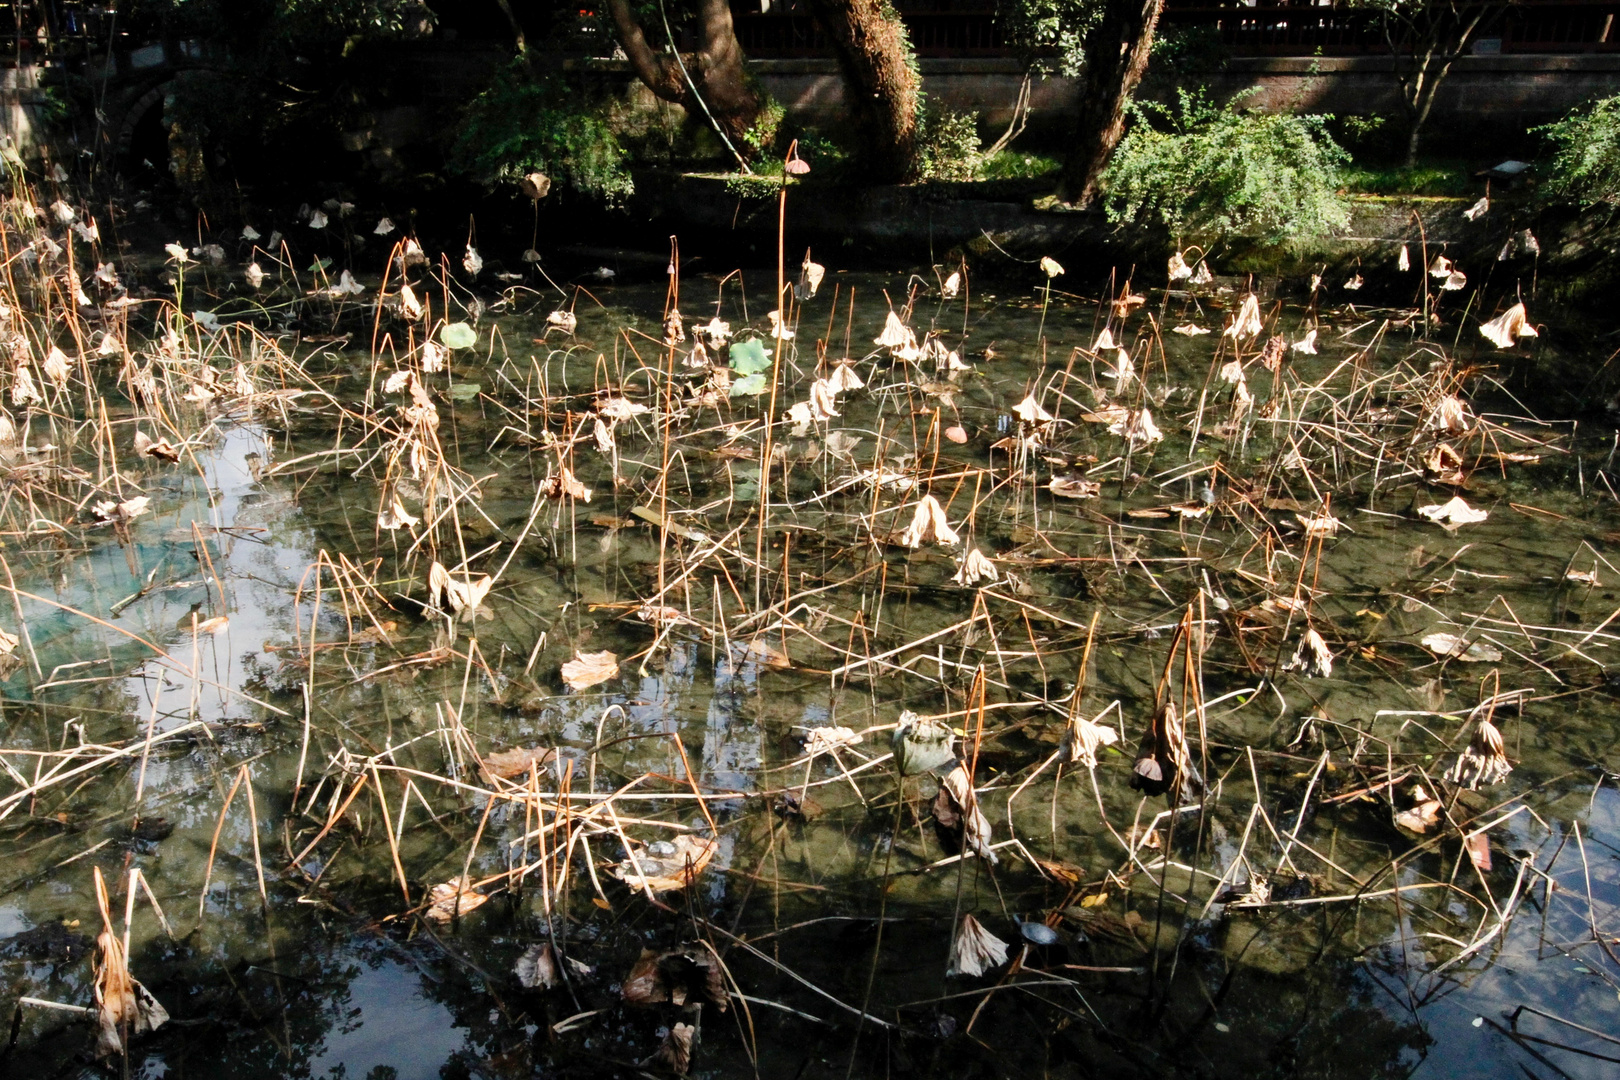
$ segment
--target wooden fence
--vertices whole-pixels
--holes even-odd
[[[1161,24],[1167,28],[1209,27],[1232,56],[1346,56],[1389,51],[1375,12],[1350,4],[1255,4],[1169,1]],[[1620,4],[1569,0],[1518,0],[1494,5],[1475,51],[1511,53],[1576,53],[1620,51],[1620,35],[1613,26]],[[914,2],[898,4],[910,32],[915,53],[925,57],[1013,55],[994,7]],[[773,0],[774,11],[760,13],[740,0],[733,13],[743,51],[756,58],[828,56],[826,39],[801,5]]]

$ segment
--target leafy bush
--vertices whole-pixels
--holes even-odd
[[[1601,204],[1620,207],[1620,94],[1595,101],[1574,110],[1562,120],[1533,130],[1544,136],[1553,147],[1553,157],[1546,167],[1542,191],[1553,199],[1574,203],[1584,208]]]
[[[467,108],[453,152],[454,162],[466,172],[499,178],[514,178],[537,169],[567,188],[615,206],[634,191],[627,167],[628,153],[622,145],[606,104],[592,102],[557,76],[536,74],[520,60],[507,67]]]
[[[980,162],[980,146],[976,114],[948,109],[926,109],[921,119],[918,136],[921,175],[926,179],[968,181],[974,179]]]
[[[1452,161],[1441,159],[1410,167],[1396,166],[1381,167],[1356,165],[1342,171],[1341,178],[1346,190],[1353,193],[1383,196],[1468,197],[1477,195],[1477,184],[1467,161]]]
[[[1103,5],[1092,0],[1014,0],[998,5],[998,19],[1005,39],[1017,48],[1026,61],[1042,72],[1052,71],[1070,77],[1078,75],[1083,67],[1085,37],[1100,21]]]
[[[754,157],[764,156],[774,145],[785,115],[785,109],[778,101],[767,97],[764,108],[755,124],[749,129],[744,138]]]
[[[1007,149],[982,158],[978,172],[979,177],[986,180],[1031,178],[1051,175],[1059,171],[1062,165],[1061,159],[1041,154]]]
[[[1270,114],[1216,106],[1200,93],[1178,92],[1178,108],[1146,103],[1132,103],[1133,125],[1119,146],[1103,178],[1108,216],[1115,223],[1157,219],[1178,233],[1244,233],[1274,240],[1314,238],[1342,229],[1348,222],[1349,201],[1340,191],[1342,169],[1349,157],[1326,132],[1325,117]]]

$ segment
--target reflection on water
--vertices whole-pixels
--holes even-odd
[[[346,986],[346,998],[354,1004],[328,1033],[321,1053],[310,1060],[308,1068],[311,1076],[391,1077],[395,1080],[438,1080],[443,1065],[464,1046],[464,1031],[458,1027],[450,1010],[423,994],[416,971],[397,962],[375,961],[367,964]]]
[[[1555,647],[1604,620],[1614,596],[1560,585],[1573,558],[1604,546],[1615,508],[1590,496],[1594,473],[1556,461],[1479,476],[1467,497],[1493,516],[1460,536],[1413,523],[1410,485],[1334,505],[1349,527],[1312,572],[1324,622],[1343,628],[1335,677],[1255,693],[1256,674],[1218,652],[1209,667],[1211,773],[1226,789],[1268,793],[1270,822],[1251,818],[1247,793],[1177,822],[1156,866],[1091,908],[1008,849],[998,869],[955,860],[928,817],[933,787],[860,766],[887,750],[886,730],[832,758],[800,763],[810,727],[893,725],[901,708],[960,714],[980,650],[1001,702],[1067,694],[1093,613],[1104,616],[1085,699],[1093,709],[1119,698],[1126,738],[1090,779],[1050,769],[1008,808],[1008,795],[1055,749],[1060,717],[1011,710],[982,747],[978,777],[997,841],[1011,818],[1034,855],[1077,866],[1088,883],[1122,862],[1119,835],[1160,811],[1126,787],[1173,625],[1190,596],[1244,595],[1255,572],[1229,522],[1121,516],[1200,495],[1182,466],[1244,451],[1186,443],[1211,347],[1167,338],[1151,386],[1168,447],[1113,470],[1098,504],[985,493],[972,539],[1018,572],[1004,603],[968,648],[954,637],[872,677],[838,678],[830,649],[779,668],[749,640],[791,652],[790,632],[873,654],[975,615],[943,551],[896,561],[851,538],[866,505],[817,501],[851,467],[828,460],[815,436],[787,437],[789,512],[759,552],[808,595],[790,622],[746,628],[747,639],[655,630],[621,617],[661,581],[657,533],[628,519],[659,466],[656,424],[620,427],[620,486],[598,459],[575,459],[598,495],[574,520],[547,510],[478,619],[459,629],[453,661],[414,662],[447,642],[417,611],[426,571],[406,532],[378,534],[378,484],[353,461],[276,466],[332,446],[330,415],[220,422],[192,468],[140,470],[154,504],[125,547],[104,533],[89,550],[13,557],[35,671],[6,682],[7,748],[38,750],[176,736],[0,820],[4,997],[89,1004],[91,966],[26,935],[57,922],[94,937],[93,866],[117,882],[138,866],[167,913],[172,940],[143,901],[131,927],[132,968],[176,1018],[132,1054],[130,1076],[494,1077],[635,1071],[687,1010],[626,1008],[621,983],[641,952],[737,933],[761,946],[723,951],[747,1008],[702,1012],[696,1069],[717,1074],[783,1075],[1455,1076],[1612,1075],[1615,1045],[1521,1005],[1606,1033],[1616,1030],[1615,908],[1620,905],[1620,800],[1610,776],[1616,708],[1602,691],[1550,698],[1500,720],[1517,771],[1491,802],[1522,794],[1526,808],[1491,833],[1496,866],[1477,878],[1456,844],[1437,846],[1380,880],[1388,854],[1408,851],[1379,797],[1299,804],[1322,750],[1346,760],[1344,733],[1306,717],[1356,723],[1438,773],[1472,703],[1480,672],[1439,667],[1411,643],[1445,619],[1510,619],[1544,633],[1533,653],[1503,661],[1502,687],[1589,691],[1602,672]],[[538,744],[598,755],[597,793],[649,774],[708,790],[722,845],[701,887],[660,913],[614,882],[592,886],[624,852],[596,838],[558,898],[530,879],[450,927],[403,920],[395,851],[413,898],[468,869],[476,880],[509,870],[528,824],[520,807],[486,809],[479,796],[388,778],[388,801],[344,801],[344,757],[377,755],[426,775],[454,768],[448,709],[483,750]],[[619,352],[627,313],[656,329],[663,283],[609,290],[614,311],[580,310],[583,349],[506,364],[460,361],[451,377],[480,388],[439,402],[456,466],[481,483],[483,519],[463,521],[461,541],[492,572],[524,527],[550,452],[518,441],[525,380],[584,391]],[[994,341],[998,357],[945,389],[920,376],[845,402],[844,427],[875,445],[880,432],[955,418],[971,436],[961,459],[983,466],[1013,404],[1094,337],[1095,307],[1057,303],[1044,316],[1050,351],[1035,344],[1038,300],[977,295],[968,356]],[[682,504],[716,534],[743,526],[759,477],[723,453],[723,425],[677,442]],[[971,912],[1018,951],[1019,923],[1058,909],[1059,944],[1032,947],[1017,985],[945,978],[956,913]],[[24,1008],[9,1066],[22,1075],[99,1075],[69,1014]],[[1295,906],[1219,910],[1188,863],[1242,882],[1242,859],[1301,889]],[[397,624],[393,643],[342,644],[371,622],[310,572],[321,554],[367,564],[373,613]],[[530,994],[509,974],[518,955],[547,933],[547,910],[571,960],[562,989]],[[617,652],[620,680],[570,694],[555,673],[576,650]],[[709,567],[680,601],[705,622],[751,586]],[[1083,427],[1057,470],[1109,461],[1119,440]],[[326,357],[315,365],[344,395],[365,393],[365,357]],[[786,820],[753,794],[795,788],[815,807]],[[1506,934],[1454,960],[1504,903],[1518,911]],[[905,280],[838,274],[840,288],[899,296]],[[497,319],[511,343],[539,336],[542,310]],[[708,822],[689,802],[636,810],[702,830]],[[140,815],[173,826],[160,839],[131,834],[136,787],[144,785]],[[1364,341],[1335,345],[1301,376],[1329,374]],[[1412,888],[1365,904],[1318,901],[1355,890],[1358,876],[1370,891]],[[187,633],[193,613],[230,616],[219,635]],[[255,795],[220,811],[244,763]],[[882,307],[855,316],[857,343],[878,333]],[[327,823],[331,836],[289,870],[291,859]],[[136,638],[160,645],[197,680],[158,660]],[[1412,693],[1435,677],[1443,708]],[[732,292],[721,313],[746,320]]]

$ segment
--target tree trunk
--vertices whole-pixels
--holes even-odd
[[[844,79],[846,96],[856,131],[858,155],[867,180],[878,183],[895,183],[915,180],[919,170],[918,123],[921,103],[920,80],[910,55],[909,40],[902,21],[885,0],[809,0],[810,10],[829,37]]]
[[[753,148],[746,138],[765,110],[765,99],[748,79],[728,0],[699,0],[699,21],[702,39],[700,52],[683,57],[653,50],[626,0],[609,0],[609,7],[631,66],[640,80],[659,98],[679,104],[694,116],[707,115],[739,155],[748,155]]]
[[[1422,134],[1441,86],[1457,59],[1467,53],[1488,15],[1493,20],[1501,14],[1498,7],[1481,5],[1465,11],[1452,4],[1403,17],[1395,10],[1387,11],[1383,17],[1383,32],[1392,56],[1403,107],[1408,119],[1407,143],[1404,164],[1407,168],[1415,167]]]
[[[1125,105],[1146,70],[1164,0],[1107,0],[1100,23],[1088,36],[1085,47],[1085,64],[1080,84],[1076,133],[1061,176],[1059,195],[1063,201],[1082,208],[1092,206],[1099,192],[1099,179],[1124,132]]]

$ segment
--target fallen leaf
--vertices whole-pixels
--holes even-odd
[[[678,625],[696,625],[693,621],[677,608],[666,605],[643,604],[636,609],[634,613],[639,620],[660,627]]]
[[[130,974],[120,938],[108,928],[96,938],[99,947],[93,989],[96,1006],[97,1033],[96,1056],[102,1058],[127,1052],[126,1037],[145,1033],[161,1027],[169,1018],[167,1012],[146,988]]]
[[[1329,515],[1299,515],[1296,519],[1307,537],[1312,538],[1326,538],[1336,536],[1339,529],[1343,524],[1341,520]]]
[[[194,635],[198,637],[217,635],[228,628],[229,620],[227,616],[217,616],[194,622],[189,628]]]
[[[903,546],[916,549],[929,542],[944,546],[952,546],[959,542],[958,534],[950,528],[944,509],[933,495],[924,495],[917,505],[912,522],[899,535],[898,542]]]
[[[681,833],[671,843],[650,845],[637,853],[634,858],[623,861],[612,872],[632,890],[646,890],[657,893],[681,890],[700,876],[718,849],[718,841]],[[666,852],[656,850],[664,847],[671,849]]]
[[[1502,654],[1500,650],[1489,644],[1481,641],[1470,642],[1461,636],[1444,632],[1434,632],[1422,638],[1420,644],[1426,649],[1438,656],[1454,658],[1466,662],[1495,662],[1501,660]]]
[[[969,586],[975,585],[981,580],[997,581],[1000,577],[999,572],[992,562],[976,548],[970,548],[962,559],[958,573],[951,579],[960,585]]]
[[[952,745],[956,733],[949,725],[938,719],[921,717],[908,710],[901,713],[891,741],[896,767],[902,776],[916,775],[939,768],[956,760]]]
[[[514,973],[522,986],[528,989],[552,989],[560,983],[554,950],[549,942],[542,942],[532,946],[521,955],[514,965]]]
[[[1127,416],[1112,423],[1109,429],[1112,434],[1124,437],[1133,449],[1152,446],[1163,439],[1162,433],[1155,423],[1149,409],[1131,410]]]
[[[1115,315],[1123,319],[1128,317],[1135,309],[1146,303],[1145,295],[1127,293],[1112,301],[1112,308]]]
[[[693,1001],[714,1004],[722,1013],[729,1008],[729,999],[723,971],[712,953],[700,944],[657,952],[645,948],[621,984],[621,996],[628,1004],[645,1006],[668,1002],[681,1007]]]
[[[134,438],[134,449],[137,454],[173,463],[178,462],[180,457],[180,449],[172,444],[166,439],[155,441],[137,428]]]
[[[1063,760],[1073,763],[1078,763],[1088,768],[1094,768],[1097,763],[1097,748],[1115,744],[1119,737],[1114,728],[1104,725],[1099,725],[1084,717],[1073,716],[1066,727],[1062,745]]]
[[[808,733],[805,744],[806,752],[812,755],[827,753],[839,748],[855,745],[861,742],[862,736],[850,728],[838,726],[823,726],[811,728]]]
[[[1510,348],[1517,344],[1520,338],[1540,336],[1534,326],[1529,323],[1525,306],[1522,302],[1513,305],[1496,318],[1480,325],[1480,333],[1500,349]]]
[[[423,309],[420,301],[408,283],[401,285],[399,297],[399,304],[401,312],[407,319],[414,320],[420,318],[423,314]]]
[[[567,467],[562,467],[559,473],[548,476],[539,486],[539,491],[548,498],[557,498],[568,497],[587,502],[591,500],[592,490],[584,486]]]
[[[891,309],[887,314],[884,329],[874,341],[874,344],[892,349],[915,348],[915,334],[906,327],[897,314]]]
[[[473,889],[469,879],[460,877],[434,886],[430,891],[430,903],[425,913],[429,920],[440,923],[449,923],[455,918],[476,909],[488,901],[490,897]]]
[[[1440,801],[1431,797],[1421,786],[1414,786],[1412,790],[1413,806],[1395,814],[1394,821],[1397,827],[1403,831],[1415,835],[1422,835],[1438,824],[1443,807]]]
[[[596,407],[597,412],[600,416],[614,420],[626,420],[650,411],[648,406],[633,402],[622,396],[613,396],[598,401]]]
[[[962,426],[958,425],[954,425],[944,429],[944,436],[951,442],[959,445],[964,444],[968,441],[968,434]]]
[[[1017,405],[1012,408],[1012,412],[1022,421],[1029,424],[1039,425],[1050,423],[1054,418],[1039,403],[1031,393]]]
[[[801,302],[813,299],[825,274],[825,267],[810,260],[808,253],[801,266],[801,277],[795,288],[795,298]]]
[[[1070,863],[1033,856],[1036,866],[1048,877],[1068,885],[1077,885],[1084,881],[1086,874],[1085,867]]]
[[[1225,335],[1239,340],[1256,336],[1261,332],[1262,324],[1257,296],[1251,292],[1245,298],[1238,314],[1225,331]]]
[[[565,683],[573,690],[582,690],[617,677],[619,669],[616,655],[609,650],[595,653],[576,653],[576,658],[561,665],[561,675]]]
[[[121,525],[128,522],[146,511],[150,500],[145,496],[140,496],[123,501],[102,500],[92,506],[92,511],[98,519]]]
[[[481,575],[475,578],[463,571],[460,579],[454,578],[440,562],[436,561],[430,566],[429,591],[436,605],[456,616],[460,616],[464,612],[470,614],[478,608],[492,587],[493,579],[487,575]]]
[[[1333,656],[1325,641],[1314,628],[1308,628],[1303,635],[1290,661],[1283,665],[1282,671],[1299,670],[1308,677],[1331,677],[1333,666]]]
[[[507,779],[526,777],[536,768],[543,771],[558,761],[558,752],[553,748],[529,747],[525,748],[515,748],[486,755],[483,759],[484,772],[494,778]]]
[[[654,1063],[663,1065],[678,1075],[686,1075],[690,1068],[693,1038],[696,1031],[695,1025],[677,1022],[672,1025],[652,1059]]]
[[[944,779],[935,803],[935,815],[943,827],[954,829],[957,825],[961,826],[964,849],[986,860],[992,865],[999,864],[999,859],[991,847],[992,826],[980,807],[965,768],[958,763]]]
[[[383,530],[392,531],[413,526],[419,523],[420,519],[410,514],[403,505],[397,495],[393,495],[378,516],[378,527]]]
[[[970,914],[964,914],[958,926],[957,933],[952,945],[951,960],[947,970],[947,976],[958,976],[977,977],[1007,961],[1008,944],[991,934]]]
[[[1459,495],[1443,504],[1432,505],[1418,508],[1417,513],[1430,521],[1452,530],[1464,524],[1477,523],[1487,519],[1489,511],[1479,510],[1470,506]]]
[[[1099,498],[1101,487],[1100,482],[1074,478],[1053,477],[1048,486],[1049,490],[1055,495],[1066,498],[1077,499]]]

